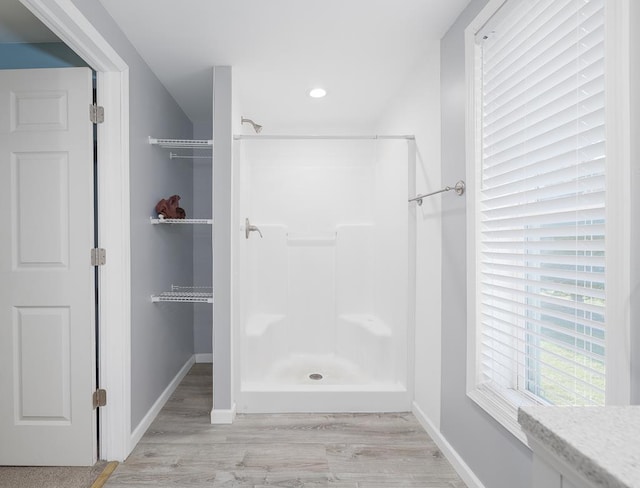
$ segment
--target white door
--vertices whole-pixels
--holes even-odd
[[[96,459],[96,415],[91,405],[95,382],[95,339],[94,270],[90,264],[90,250],[93,246],[93,139],[89,111],[92,95],[91,71],[87,68],[0,71],[0,193],[5,208],[0,236],[0,465],[92,465]]]

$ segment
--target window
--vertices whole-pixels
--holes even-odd
[[[471,70],[472,110],[470,172],[473,176],[468,235],[471,240],[469,284],[470,352],[469,395],[513,431],[520,431],[515,423],[515,407],[526,404],[570,405],[574,406],[603,405],[607,402],[608,355],[619,353],[611,350],[610,278],[620,271],[608,269],[613,262],[607,254],[617,249],[608,242],[621,237],[608,219],[611,211],[607,188],[618,177],[610,175],[611,153],[607,136],[612,104],[607,104],[607,0],[505,0],[491,2],[466,33]]]

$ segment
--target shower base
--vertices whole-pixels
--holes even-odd
[[[391,381],[377,380],[350,361],[331,355],[304,355],[300,354],[280,360],[270,368],[262,380],[243,381],[236,397],[237,411],[243,413],[291,413],[298,412],[319,413],[342,412],[396,412],[409,411],[411,407],[411,397],[405,386]]]

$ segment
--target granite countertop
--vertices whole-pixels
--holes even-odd
[[[640,406],[614,407],[554,407],[537,406],[533,407],[520,407],[518,421],[527,435],[532,436],[553,454],[575,468],[581,474],[598,486],[614,488],[640,488]]]

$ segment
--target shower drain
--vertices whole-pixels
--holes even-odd
[[[323,375],[319,373],[311,373],[313,374],[309,374],[309,379],[314,380],[321,380],[323,379]]]

